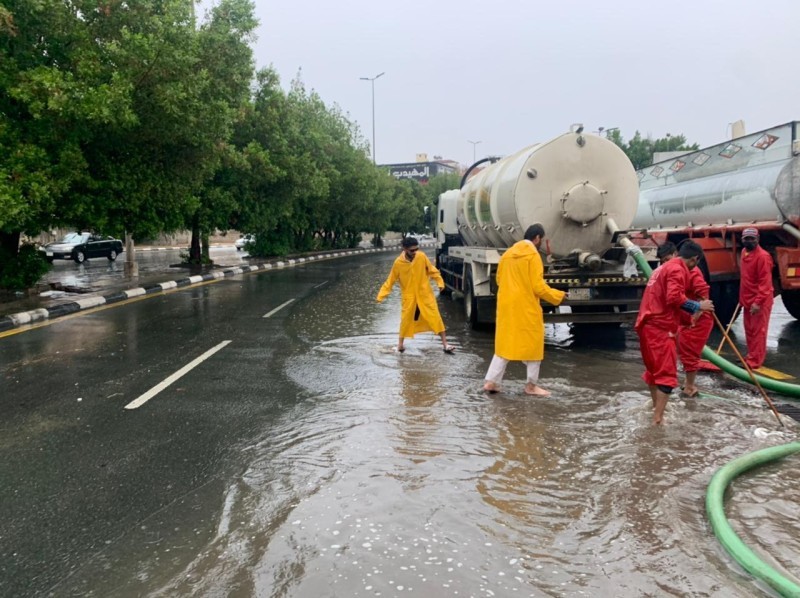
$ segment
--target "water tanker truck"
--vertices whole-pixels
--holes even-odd
[[[656,163],[637,172],[640,183],[639,205],[631,227],[642,231],[629,235],[636,244],[645,247],[659,245],[667,240],[677,243],[689,237],[704,247],[705,263],[701,265],[711,287],[711,297],[721,321],[728,322],[738,304],[741,230],[755,226],[760,230],[760,244],[771,253],[775,266],[773,273],[775,291],[781,294],[786,309],[796,318],[800,318],[800,139],[800,123],[795,121]]]
[[[469,178],[477,163],[466,173],[460,189],[445,192],[439,198],[437,218],[437,266],[441,271],[447,290],[464,299],[465,318],[473,325],[494,322],[496,306],[496,269],[501,255],[509,247],[522,239],[526,229],[535,222],[543,225],[546,235],[542,248],[545,278],[550,286],[568,291],[568,296],[558,309],[544,303],[546,321],[584,324],[625,322],[635,319],[646,280],[634,271],[625,273],[626,251],[620,243],[622,231],[630,225],[638,207],[638,180],[632,164],[620,148],[603,137],[583,133],[582,127],[573,125],[572,130],[545,143],[535,144],[487,166]]]

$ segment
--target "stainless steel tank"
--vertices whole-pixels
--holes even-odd
[[[612,142],[595,135],[569,132],[546,143],[530,146],[484,169],[469,180],[460,191],[457,220],[459,231],[465,243],[471,245],[504,248],[522,239],[527,226],[537,223],[543,224],[549,249],[555,257],[565,256],[576,251],[602,253],[611,243],[608,221],[612,218],[620,229],[626,229],[631,222],[638,206],[638,181],[633,166],[623,151]]]
[[[797,123],[789,123],[771,129],[725,142],[650,166],[637,172],[641,181],[639,206],[631,227],[649,229],[765,222],[797,221],[800,216],[800,160],[797,156],[796,129]]]

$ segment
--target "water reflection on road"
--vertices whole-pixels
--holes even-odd
[[[101,290],[106,286],[118,284],[125,279],[124,270],[126,254],[122,252],[116,261],[109,261],[105,258],[95,258],[79,264],[69,260],[55,260],[51,269],[41,281],[47,284],[59,284],[63,286],[82,290],[84,292]],[[146,280],[155,276],[165,280],[187,276],[187,269],[179,266],[187,250],[175,249],[160,249],[158,250],[136,250],[136,260],[139,267],[139,279]],[[242,265],[249,263],[247,252],[237,251],[233,246],[211,247],[210,252],[211,257],[218,266]],[[137,278],[130,280],[135,283]]]
[[[404,355],[394,352],[399,308],[396,294],[383,306],[374,306],[374,295],[383,273],[364,267],[303,305],[290,320],[291,332],[298,340],[296,353],[286,356],[283,370],[299,391],[300,400],[243,453],[250,456],[243,476],[228,488],[217,536],[192,563],[161,590],[162,595],[252,594],[266,596],[657,596],[753,596],[759,586],[732,564],[709,530],[704,509],[705,489],[714,471],[737,455],[797,438],[798,425],[787,417],[787,430],[762,439],[755,430],[777,430],[773,417],[753,391],[718,376],[700,374],[698,384],[722,399],[675,399],[670,404],[664,429],[651,426],[650,400],[639,377],[642,369],[635,338],[628,329],[576,338],[565,326],[548,326],[548,348],[543,373],[553,398],[536,400],[522,395],[522,369],[511,366],[504,393],[490,397],[479,391],[492,351],[492,333],[467,331],[456,304],[440,299],[457,355],[445,355],[432,334],[409,341]],[[796,516],[800,468],[786,464],[745,483],[731,515],[747,540],[768,550],[776,563],[799,575],[800,521]],[[770,342],[770,359],[776,367],[788,366],[779,343],[795,343],[799,328],[777,316]]]

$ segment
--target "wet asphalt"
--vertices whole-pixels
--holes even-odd
[[[599,595],[613,588],[619,596],[649,595],[659,591],[744,596],[764,590],[730,566],[705,527],[701,491],[714,469],[739,453],[798,437],[794,423],[780,437],[756,393],[726,379],[701,374],[700,384],[721,399],[715,402],[674,401],[665,431],[652,431],[634,334],[625,328],[580,334],[564,326],[549,326],[543,379],[555,392],[555,401],[537,404],[519,397],[522,370],[509,369],[505,392],[489,400],[478,389],[492,352],[492,331],[467,329],[459,302],[439,299],[457,355],[444,356],[433,338],[410,340],[402,357],[393,352],[398,321],[397,292],[380,307],[372,301],[395,256],[389,253],[337,259],[231,278],[74,315],[0,339],[0,449],[4,457],[0,465],[0,596],[330,595],[489,595]],[[744,505],[735,509],[755,543],[777,533],[789,533],[774,558],[790,568],[800,529],[780,512]],[[800,341],[800,327],[777,305],[770,335],[768,365],[800,376],[793,347]],[[745,490],[756,506],[770,496],[790,511],[796,474]],[[115,269],[91,264],[82,271],[63,266],[64,276],[114,280]],[[125,408],[215,348],[216,352],[135,409]]]

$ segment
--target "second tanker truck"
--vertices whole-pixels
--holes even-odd
[[[622,231],[630,225],[638,206],[638,179],[632,164],[621,149],[606,139],[583,132],[582,127],[576,125],[568,132],[545,143],[533,145],[488,166],[467,180],[468,171],[460,189],[446,192],[439,197],[437,220],[437,264],[448,290],[463,296],[466,317],[471,325],[495,322],[496,267],[504,250],[521,239],[528,226],[540,222],[544,227],[546,236],[542,247],[546,281],[550,286],[568,291],[568,297],[559,308],[545,309],[545,321],[582,324],[627,322],[635,319],[646,280],[635,271],[625,272],[626,251],[620,243]]]
[[[727,322],[736,311],[739,291],[739,265],[741,250],[741,230],[754,226],[760,230],[760,244],[772,255],[775,266],[773,273],[775,291],[780,294],[787,311],[796,318],[800,318],[800,122],[794,121],[659,162],[637,172],[640,183],[640,202],[632,226],[643,231],[630,237],[642,247],[660,244],[667,240],[677,243],[689,237],[703,247],[705,255],[704,273],[710,284],[715,310],[722,321]]]

